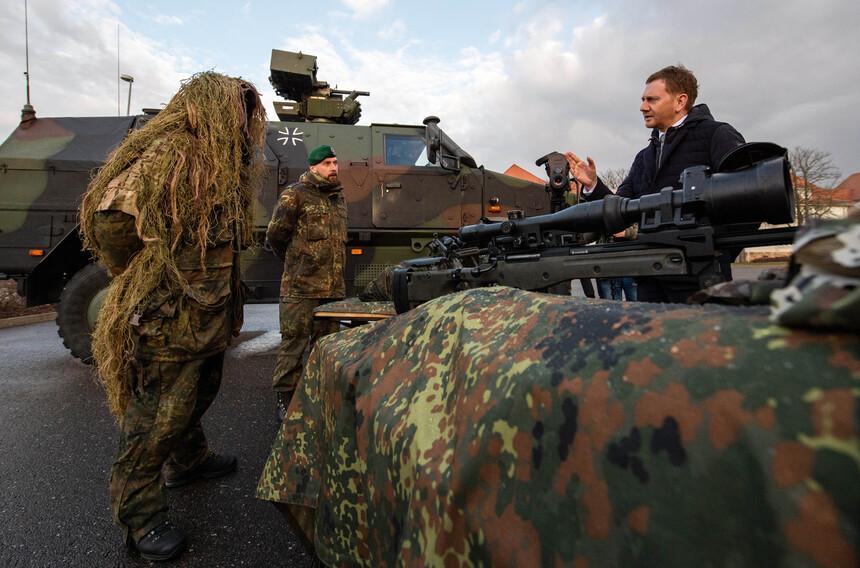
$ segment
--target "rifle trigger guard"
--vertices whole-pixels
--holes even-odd
[[[471,274],[473,278],[477,278],[481,275],[485,273],[495,269],[497,264],[497,259],[493,258],[491,263],[486,267],[482,269],[481,267],[475,267],[471,270]]]

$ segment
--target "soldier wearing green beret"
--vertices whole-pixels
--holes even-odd
[[[285,262],[281,284],[279,307],[280,331],[282,337],[273,382],[273,389],[276,393],[279,419],[283,420],[301,373],[303,356],[319,337],[338,331],[338,324],[329,322],[314,322],[312,310],[322,304],[345,297],[344,265],[347,234],[347,208],[338,174],[338,162],[334,151],[328,144],[312,149],[308,156],[309,171],[302,174],[299,181],[285,188],[278,201],[267,229],[267,240],[275,254]]]

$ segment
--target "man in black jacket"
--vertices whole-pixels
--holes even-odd
[[[652,129],[649,145],[637,154],[627,176],[615,192],[622,197],[635,198],[658,192],[665,187],[681,188],[680,176],[684,169],[697,165],[706,165],[715,170],[721,159],[730,151],[745,142],[741,134],[729,124],[715,121],[705,104],[694,105],[698,92],[697,80],[692,72],[680,65],[667,67],[648,76],[640,109],[645,120],[645,126]],[[637,294],[640,301],[663,302],[684,302],[688,296],[699,289],[694,278],[677,277],[653,278],[639,278]],[[594,161],[588,156],[585,161],[568,151],[567,156],[573,178],[582,184],[582,196],[587,201],[599,200],[612,192],[598,177]],[[729,261],[721,263],[721,270],[730,280],[730,266]]]

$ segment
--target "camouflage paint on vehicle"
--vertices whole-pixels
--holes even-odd
[[[360,126],[319,123],[269,122],[266,150],[268,173],[260,196],[255,224],[262,239],[274,205],[282,189],[307,171],[307,152],[322,140],[336,148],[350,217],[349,282],[359,290],[388,264],[425,254],[424,247],[434,233],[452,234],[464,223],[475,223],[482,217],[504,216],[509,209],[522,209],[534,214],[548,210],[548,199],[544,187],[512,177],[463,165],[459,172],[449,172],[426,162],[413,166],[386,164],[385,150],[389,134],[423,146],[423,126],[385,125]],[[111,118],[39,118],[29,130],[16,129],[0,148],[0,248],[3,252],[0,273],[21,278],[32,277],[27,293],[30,305],[56,301],[64,281],[90,261],[79,249],[76,208],[93,172],[109,152],[133,129],[145,123],[147,116]],[[245,254],[246,275],[257,298],[276,298],[281,268],[269,252],[251,251]],[[40,271],[47,269],[53,282],[35,281]],[[55,256],[55,249],[67,238],[70,242]],[[490,211],[490,203],[498,203],[498,211]]]
[[[423,126],[383,125],[359,126],[327,124],[270,122],[266,153],[269,172],[260,198],[256,225],[263,234],[273,206],[283,187],[295,181],[307,168],[307,150],[322,140],[336,147],[341,164],[340,173],[349,207],[353,280],[359,288],[373,278],[373,270],[401,259],[423,255],[423,247],[435,233],[454,233],[460,225],[475,223],[482,217],[504,216],[509,209],[522,209],[533,214],[548,211],[548,199],[542,186],[478,168],[463,167],[459,173],[450,173],[434,165],[403,166],[386,164],[384,154],[387,132],[421,141]],[[76,206],[94,168],[142,117],[118,118],[40,119],[30,131],[16,130],[0,148],[0,248],[5,253],[0,272],[22,276],[31,274],[61,240],[76,232]],[[258,280],[258,286],[267,286],[257,294],[269,298],[273,272],[263,268],[261,274],[252,273],[250,280]],[[249,255],[248,263],[270,260],[258,251]],[[489,202],[500,202],[499,211],[489,211]],[[30,256],[29,250],[42,249],[44,256]],[[64,157],[70,147],[77,157],[71,160]],[[44,300],[34,297],[30,303]]]
[[[91,173],[118,144],[131,129],[143,124],[149,117],[133,117],[73,118],[40,118],[18,127],[0,147],[0,269],[0,273],[13,276],[26,276],[38,283],[27,288],[22,277],[18,290],[28,297],[28,305],[56,302],[67,275],[76,272],[90,261],[82,250],[77,231],[77,208],[90,179]]]
[[[338,154],[339,174],[348,208],[350,240],[347,245],[347,278],[348,294],[354,294],[375,278],[386,267],[406,258],[413,258],[426,255],[425,247],[435,234],[454,234],[462,224],[476,223],[483,217],[505,217],[509,209],[520,209],[531,215],[549,211],[549,201],[544,186],[463,164],[458,172],[448,171],[426,160],[425,126],[384,124],[373,124],[368,127],[326,123],[305,123],[298,126],[294,123],[269,123],[266,151],[270,172],[260,198],[261,209],[270,213],[284,186],[295,181],[307,168],[307,152],[320,143],[330,144]],[[267,282],[253,283],[254,277],[249,286],[272,286]]]
[[[260,479],[257,496],[289,507],[325,564],[338,566],[453,565],[533,566],[857,566],[860,523],[860,338],[856,334],[784,328],[770,321],[766,307],[689,306],[569,299],[504,288],[486,288],[443,296],[402,315],[326,337],[317,344]]]

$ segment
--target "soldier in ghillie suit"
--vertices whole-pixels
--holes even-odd
[[[277,203],[267,230],[267,239],[274,253],[285,261],[280,291],[279,312],[281,342],[273,382],[273,389],[276,393],[279,419],[283,419],[301,374],[303,356],[319,337],[339,331],[337,322],[314,322],[313,309],[332,300],[341,299],[345,296],[344,266],[347,235],[347,207],[337,175],[338,169],[336,154],[330,146],[324,145],[311,150],[308,157],[309,171],[302,174],[298,182],[285,188]]]
[[[93,352],[99,375],[107,391],[110,411],[122,421],[117,456],[110,475],[110,502],[115,521],[123,528],[127,545],[134,545],[144,559],[167,561],[185,548],[185,536],[167,520],[167,488],[231,473],[237,466],[236,458],[210,452],[200,419],[213,401],[221,384],[224,352],[231,336],[241,328],[244,294],[240,278],[239,250],[251,243],[254,200],[262,165],[258,158],[265,134],[265,113],[257,91],[249,82],[206,71],[187,80],[167,106],[141,129],[132,133],[110,156],[89,187],[81,206],[81,227],[85,244],[114,276],[93,335]]]

